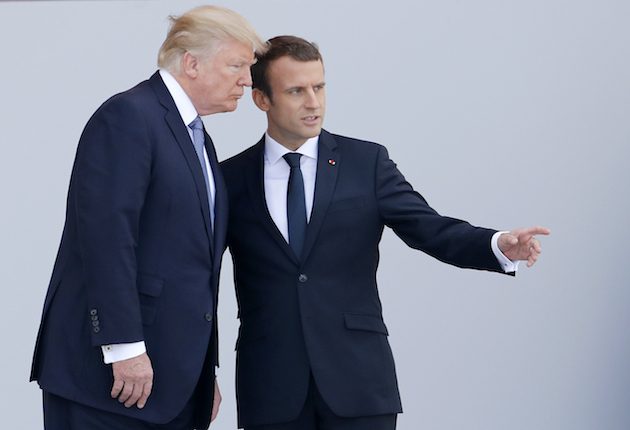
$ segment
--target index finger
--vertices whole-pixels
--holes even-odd
[[[550,234],[550,230],[546,228],[539,226],[533,226],[535,227],[524,228],[524,233],[534,236],[535,235],[548,235]]]

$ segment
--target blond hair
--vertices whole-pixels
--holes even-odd
[[[208,5],[198,7],[178,17],[170,16],[171,24],[167,37],[160,49],[158,57],[158,66],[178,75],[181,71],[181,61],[186,51],[201,60],[208,60],[220,50],[224,41],[234,39],[251,46],[256,52],[265,52],[266,46],[251,24],[239,14],[231,10],[221,7]]]

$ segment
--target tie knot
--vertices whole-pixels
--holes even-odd
[[[283,156],[283,157],[291,167],[291,168],[300,167],[300,159],[302,155],[303,154],[295,153],[288,153]]]
[[[203,124],[201,119],[198,115],[189,125],[190,128],[194,130],[203,130]]]

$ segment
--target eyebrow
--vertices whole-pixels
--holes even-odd
[[[253,61],[250,61],[249,59],[242,57],[238,57],[227,61],[227,63],[236,64],[248,64],[251,66],[255,64],[256,64],[257,60],[255,57]]]

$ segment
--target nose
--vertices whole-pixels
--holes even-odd
[[[316,109],[320,107],[321,105],[318,95],[314,90],[315,89],[311,88],[306,91],[306,94],[305,107],[312,109]]]
[[[245,67],[243,73],[238,82],[239,86],[246,86],[251,87],[253,83],[251,75],[251,71],[250,67]]]

